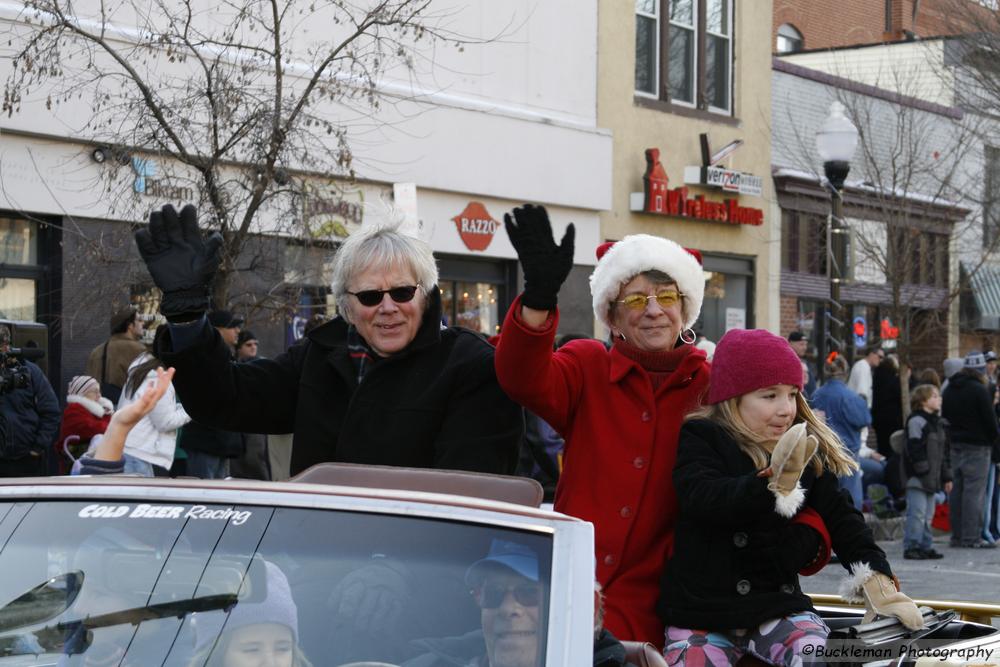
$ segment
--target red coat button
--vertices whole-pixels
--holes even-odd
[[[641,416],[641,420],[644,422],[648,422],[651,421],[651,416],[650,412],[646,411],[644,411]]]
[[[614,565],[616,562],[615,556],[611,555],[607,555],[604,559],[604,564],[610,566]]]
[[[620,512],[620,516],[624,518],[627,518],[631,516],[632,512],[632,510],[627,506],[621,508]]]
[[[641,469],[645,467],[646,461],[643,457],[636,457],[633,461],[634,468]]]

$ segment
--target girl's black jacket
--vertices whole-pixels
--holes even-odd
[[[740,450],[735,440],[717,423],[707,420],[690,420],[681,429],[678,457],[673,474],[680,510],[674,540],[674,549],[664,574],[658,610],[666,625],[692,629],[723,630],[754,627],[767,620],[813,609],[810,599],[801,591],[796,573],[816,557],[818,541],[807,539],[812,530],[794,523],[775,512],[775,496],[767,487],[768,479],[759,477],[751,459]],[[827,470],[817,478],[808,466],[800,482],[806,493],[805,502],[820,514],[829,532],[833,548],[846,568],[863,561],[874,570],[893,576],[885,555],[875,542],[860,512],[856,511],[848,495],[839,488],[835,475]]]

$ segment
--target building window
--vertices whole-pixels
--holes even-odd
[[[34,221],[5,217],[0,217],[0,319],[34,321],[37,316],[37,284],[42,270],[38,266],[38,225]]]
[[[777,31],[776,50],[777,54],[782,54],[795,53],[803,50],[804,46],[804,42],[802,34],[791,24],[785,23],[780,26]]]
[[[635,84],[636,94],[680,105],[723,114],[732,114],[733,0],[636,0],[636,51]]]
[[[658,69],[659,59],[658,55],[659,37],[659,19],[658,8],[659,0],[636,0],[636,48],[635,87],[637,92],[652,95],[656,95],[659,73]]]
[[[983,247],[988,250],[993,250],[997,249],[1000,232],[1000,148],[987,146],[984,148],[985,173],[983,197]]]
[[[668,58],[667,62],[668,82],[670,101],[694,105],[696,69],[697,64],[696,53],[696,5],[694,0],[674,0],[669,3],[670,9],[668,39]]]
[[[901,229],[897,228],[890,231],[889,238],[887,263],[890,280],[898,284],[909,284],[943,288],[947,287],[949,267],[948,262],[948,249],[949,239],[947,235],[920,231],[912,228]]]
[[[850,247],[851,255],[849,266],[844,269],[849,270],[850,278],[853,282],[872,284],[885,284],[886,280],[888,229],[885,223],[877,220],[848,218],[846,221],[851,235]]]
[[[37,223],[30,221],[4,217],[0,217],[0,264],[30,266],[37,264]]]
[[[36,317],[36,281],[31,279],[0,277],[0,319],[10,320],[35,321]]]
[[[791,272],[826,275],[826,218],[793,210],[782,210],[782,269]]]

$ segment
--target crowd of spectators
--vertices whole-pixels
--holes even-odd
[[[939,530],[950,533],[949,545],[956,548],[996,548],[1000,543],[1000,487],[997,483],[1000,460],[1000,397],[997,390],[997,352],[970,350],[965,356],[945,359],[940,369],[926,368],[915,371],[901,366],[897,356],[874,344],[858,355],[845,380],[846,362],[835,353],[825,360],[823,378],[815,392],[806,391],[814,407],[839,434],[860,466],[858,473],[840,480],[843,487],[851,493],[857,507],[883,514],[905,514],[904,549],[907,560],[943,557],[929,542],[931,519],[937,515]],[[808,352],[808,338],[802,331],[792,331],[787,339],[803,360],[803,376],[812,380],[814,364]]]

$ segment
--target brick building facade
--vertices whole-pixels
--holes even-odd
[[[984,10],[971,0],[849,0],[834,3],[822,2],[803,2],[799,0],[776,0],[773,4],[773,34],[777,36],[780,26],[789,25],[802,35],[802,50],[814,50],[907,40],[916,37],[922,38],[956,34],[964,28],[957,19],[963,12],[954,10],[957,2],[975,11]]]
[[[957,193],[942,189],[942,184],[961,164],[939,160],[942,173],[932,175],[917,155],[898,155],[892,146],[907,141],[929,151],[947,152],[962,113],[956,109],[903,96],[775,59],[772,84],[773,98],[772,173],[782,220],[780,290],[781,334],[802,329],[810,339],[815,354],[822,358],[830,348],[828,312],[830,293],[826,236],[831,195],[821,182],[822,162],[814,153],[813,139],[835,100],[845,105],[860,126],[862,140],[843,191],[845,223],[851,234],[850,279],[839,292],[846,311],[844,338],[848,358],[852,360],[869,344],[877,343],[900,350],[901,357],[915,368],[940,368],[948,352],[949,327],[958,330],[951,318],[949,241],[957,227],[963,224],[970,210],[952,199]],[[910,171],[893,172],[893,157],[912,165]],[[853,322],[863,325],[863,335],[853,336]],[[905,175],[907,188],[890,178]]]

